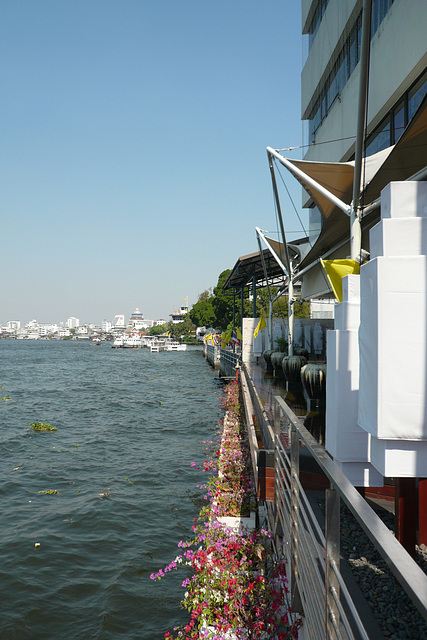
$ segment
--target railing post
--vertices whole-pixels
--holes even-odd
[[[298,551],[299,547],[298,540],[299,533],[298,528],[299,494],[298,480],[299,478],[299,436],[294,426],[292,425],[290,431],[291,472],[290,518],[291,558],[291,598],[293,611],[298,612],[302,612],[302,605],[298,585],[298,572],[299,558]]]
[[[280,467],[279,453],[280,437],[280,411],[279,406],[276,400],[274,400],[273,413],[274,446],[274,521],[273,534],[276,547],[278,550],[280,547],[280,540],[279,540],[281,531],[278,531],[279,525],[279,517],[280,507],[279,503],[280,499],[280,482],[279,477],[281,472]]]
[[[335,565],[336,569],[340,570],[340,497],[338,492],[333,488],[326,490],[326,509],[325,518],[326,522],[325,527],[326,546],[325,589],[326,593],[325,602],[325,618],[326,638],[337,638],[335,629],[339,629],[340,623],[340,617],[338,608],[334,599],[340,600],[340,589],[338,580],[336,574],[332,565]]]

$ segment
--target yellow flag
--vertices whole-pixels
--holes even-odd
[[[231,330],[227,330],[223,336],[222,345],[223,346],[225,347],[227,345],[231,338]]]
[[[238,339],[242,341],[242,335],[240,330],[237,326],[236,329],[236,334]]]
[[[254,332],[254,338],[256,338],[260,330],[261,330],[266,327],[266,321],[263,313],[262,312],[260,320]]]
[[[321,263],[325,271],[332,290],[338,302],[342,302],[342,278],[347,275],[352,274],[360,274],[360,266],[358,262],[350,259],[330,260],[324,260],[320,259]]]

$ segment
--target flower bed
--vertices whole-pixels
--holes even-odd
[[[217,471],[217,475],[212,477],[206,486],[208,505],[203,508],[193,527],[194,537],[191,541],[177,543],[184,552],[163,570],[151,575],[151,579],[159,579],[180,565],[188,568],[189,576],[182,582],[186,590],[182,605],[191,615],[187,625],[165,634],[165,639],[196,640],[202,639],[229,640],[258,639],[263,640],[287,640],[298,637],[298,623],[291,624],[286,594],[288,593],[285,563],[274,561],[270,549],[271,534],[263,529],[254,529],[254,518],[250,519],[251,507],[255,506],[254,484],[238,385],[231,382],[226,388],[225,403],[226,412],[219,447],[209,462],[205,460],[204,469]]]

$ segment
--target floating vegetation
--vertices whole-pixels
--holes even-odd
[[[57,431],[57,427],[52,427],[50,424],[46,423],[39,422],[35,422],[31,424],[30,428],[34,430],[35,431]]]
[[[125,479],[129,484],[133,485],[134,483],[127,477],[125,477]]]
[[[108,491],[106,491],[98,494],[98,498],[101,500],[105,498],[109,498],[111,495],[112,494]]]
[[[58,490],[54,490],[51,489],[47,490],[39,491],[38,494],[49,495],[53,495],[58,494],[59,496],[59,492]]]
[[[11,396],[7,395],[9,396],[3,397],[0,399],[3,401],[8,401],[12,400]]]

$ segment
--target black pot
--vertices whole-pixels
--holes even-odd
[[[304,356],[298,355],[292,355],[290,356],[285,356],[282,361],[282,369],[285,376],[288,382],[300,382],[300,372],[302,367],[307,364],[307,360]]]
[[[274,369],[273,368],[271,361],[271,357],[275,350],[271,349],[263,352],[263,356],[267,366],[267,371],[271,371],[270,372]]]
[[[326,393],[326,363],[310,362],[303,367],[300,373],[302,384],[310,399],[318,400],[324,397]]]
[[[282,370],[282,361],[285,355],[286,355],[285,352],[284,352],[277,351],[272,353],[271,358],[271,362],[274,369],[281,372]]]
[[[300,348],[298,347],[293,349],[293,355],[295,355],[304,356],[308,362],[309,355],[308,351],[304,348]]]

